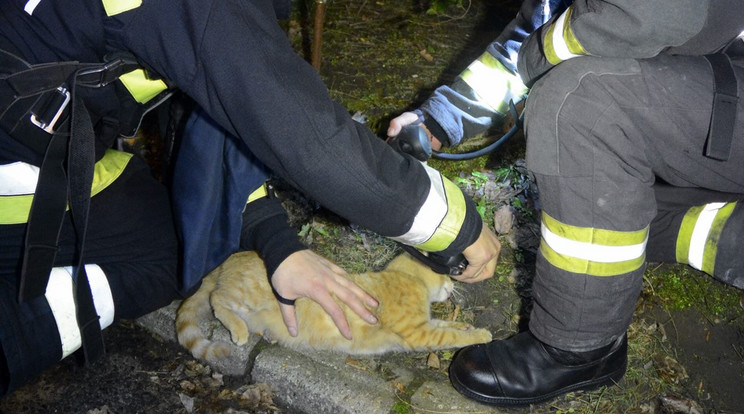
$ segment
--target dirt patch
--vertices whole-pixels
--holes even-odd
[[[661,325],[673,349],[673,353],[688,377],[683,383],[684,392],[699,401],[705,406],[716,412],[744,412],[744,357],[744,332],[733,324],[709,319],[697,309],[690,309],[671,313],[656,307],[650,316]]]

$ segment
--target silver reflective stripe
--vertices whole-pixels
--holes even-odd
[[[51,272],[45,295],[53,314],[59,333],[62,350],[62,358],[66,357],[81,347],[81,338],[76,316],[76,308],[74,299],[71,267],[54,267]],[[110,287],[104,273],[98,265],[88,263],[85,267],[99,320],[102,329],[110,326],[114,318],[114,305]]]
[[[571,9],[569,8],[558,18],[554,24],[554,28],[552,33],[552,37],[554,52],[561,61],[564,61],[572,58],[581,56],[581,55],[572,53],[569,49],[569,47],[564,36],[564,30],[567,23],[567,17],[570,15]]]
[[[541,231],[544,242],[553,250],[559,254],[593,262],[604,263],[613,263],[627,261],[640,258],[644,255],[647,239],[641,243],[630,245],[602,245],[578,241],[566,238],[550,231],[544,223],[541,226]]]
[[[703,265],[706,242],[713,223],[719,211],[726,203],[720,202],[718,203],[711,203],[704,206],[697,219],[691,236],[688,257],[688,261],[689,265],[696,269],[702,269]]]
[[[422,244],[431,238],[444,218],[448,211],[448,204],[444,186],[441,174],[436,170],[426,165],[423,165],[429,177],[431,186],[427,198],[415,218],[410,230],[401,236],[391,238],[404,244],[415,245]]]
[[[15,162],[10,164],[0,165],[0,196],[21,195],[34,194],[39,174],[39,168],[30,164],[19,162]]]
[[[24,7],[24,10],[27,14],[32,15],[35,9],[39,4],[41,0],[29,0]]]

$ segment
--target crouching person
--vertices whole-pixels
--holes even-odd
[[[58,248],[50,270],[41,275],[28,272],[20,279],[21,269],[34,268],[33,264],[24,265],[24,245],[27,238],[28,219],[40,171],[32,162],[16,161],[8,163],[8,147],[1,145],[0,151],[0,179],[2,213],[0,220],[0,396],[6,395],[62,359],[76,352],[86,343],[85,356],[92,360],[95,354],[103,351],[99,330],[122,318],[135,318],[165,305],[178,296],[177,267],[178,246],[166,189],[152,177],[149,167],[140,159],[128,153],[110,150],[96,163],[83,253],[84,266],[76,266],[79,252],[76,235],[70,212],[64,213],[59,234]],[[94,312],[88,313],[86,309],[84,277],[87,281]],[[41,290],[19,299],[19,292],[40,285]],[[42,224],[48,217],[41,216],[32,218]]]

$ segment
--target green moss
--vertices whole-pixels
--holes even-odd
[[[403,401],[397,401],[393,406],[391,410],[391,413],[398,414],[413,414],[414,412],[413,408],[407,403]]]
[[[693,307],[712,320],[728,320],[736,318],[740,311],[739,302],[740,291],[719,282],[709,276],[686,265],[659,265],[650,267],[645,274],[647,294],[652,295],[668,310],[683,310]]]

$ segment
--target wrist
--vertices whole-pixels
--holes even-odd
[[[243,215],[243,225],[241,233],[240,249],[245,250],[254,250],[261,256],[266,267],[267,275],[271,277],[280,264],[290,255],[298,251],[308,249],[305,245],[300,242],[296,230],[289,225],[286,212],[278,199],[263,198],[248,204]]]

